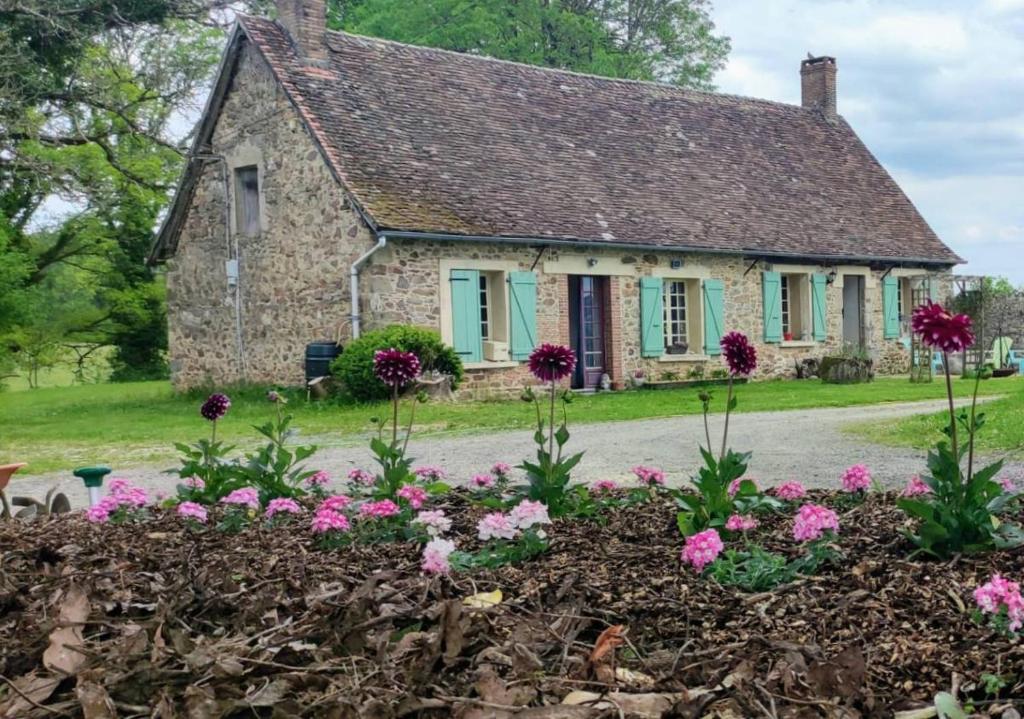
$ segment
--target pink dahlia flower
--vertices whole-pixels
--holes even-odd
[[[259,510],[260,504],[258,492],[255,488],[249,487],[244,487],[233,491],[220,500],[221,504],[236,505],[240,505]]]
[[[405,485],[398,490],[397,497],[403,499],[414,509],[419,509],[426,501],[428,496],[426,491],[421,487],[413,485]]]
[[[779,498],[786,501],[792,501],[803,498],[806,494],[806,489],[802,483],[794,480],[785,482],[776,487],[774,490],[775,495]]]
[[[1015,632],[1024,625],[1024,598],[1021,594],[1019,584],[1002,578],[999,574],[994,574],[987,583],[975,589],[974,598],[979,609],[983,613],[998,614],[1005,608],[1009,622],[1008,629]]]
[[[293,499],[289,498],[276,498],[269,501],[265,514],[265,518],[270,519],[279,513],[294,514],[302,514],[302,507]]]
[[[214,393],[209,396],[202,405],[200,409],[201,416],[210,421],[216,421],[220,419],[224,416],[231,405],[231,401],[226,395],[219,393]]]
[[[666,480],[665,473],[660,469],[652,467],[642,466],[637,466],[632,468],[632,472],[637,478],[640,484],[648,487],[657,486],[663,486]]]
[[[386,350],[378,350],[374,356],[374,372],[376,377],[385,384],[394,387],[403,386],[413,381],[420,374],[420,360],[413,352],[404,352],[394,348],[390,348]]]
[[[574,353],[569,347],[547,343],[539,345],[530,355],[528,363],[530,372],[538,379],[544,382],[556,382],[571,374],[576,364],[576,357]]]
[[[944,352],[960,352],[974,344],[974,335],[971,329],[971,318],[964,314],[954,315],[939,304],[926,299],[926,302],[913,310],[911,320],[912,329],[921,339],[924,344]]]
[[[757,527],[759,523],[756,518],[746,515],[732,514],[727,520],[725,527],[728,531],[741,532],[751,530]]]
[[[714,561],[723,550],[724,546],[717,531],[713,529],[708,529],[687,537],[681,555],[682,562],[690,564],[698,572],[702,571],[704,567]]]
[[[385,499],[383,500],[366,502],[360,506],[359,511],[362,516],[370,518],[385,518],[394,516],[400,513],[400,507],[391,500]]]
[[[208,515],[207,510],[204,506],[195,502],[186,501],[178,504],[176,512],[179,516],[185,519],[190,519],[202,524],[206,524]]]
[[[908,482],[900,496],[909,497],[919,496],[933,493],[928,484],[923,481],[920,476],[914,475]]]
[[[330,532],[344,532],[350,530],[350,524],[347,517],[337,512],[327,509],[319,509],[314,515],[311,524],[311,529],[314,534],[322,534]]]
[[[435,538],[426,544],[423,551],[421,567],[424,574],[430,574],[439,575],[448,574],[450,570],[449,556],[455,551],[455,543],[449,540]]]
[[[805,504],[799,510],[794,521],[793,537],[798,541],[818,540],[826,531],[839,532],[838,518],[835,512],[824,506],[812,504]]]
[[[757,364],[757,356],[755,347],[750,343],[746,335],[736,331],[732,331],[725,334],[720,340],[720,344],[725,360],[730,372],[733,376],[748,375],[755,371]]]
[[[849,467],[842,476],[841,481],[843,490],[850,493],[855,492],[865,491],[871,486],[871,473],[867,466],[860,464]]]
[[[494,539],[504,539],[508,540],[512,539],[516,536],[517,530],[509,516],[500,512],[494,512],[486,514],[479,522],[477,526],[479,539],[483,541],[488,541]]]

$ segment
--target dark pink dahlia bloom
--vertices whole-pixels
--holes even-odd
[[[541,381],[549,382],[555,382],[571,374],[576,364],[576,356],[570,348],[565,346],[543,343],[529,355],[529,368],[531,373]]]
[[[220,419],[224,416],[231,405],[230,399],[226,395],[219,393],[214,393],[209,396],[202,405],[200,409],[201,416],[210,421],[216,421]]]
[[[755,371],[757,364],[757,358],[756,349],[745,335],[736,331],[732,331],[725,334],[720,341],[720,345],[730,372],[733,376],[742,375],[749,375]]]
[[[944,352],[961,352],[972,345],[975,338],[971,328],[971,318],[964,314],[953,314],[937,303],[928,300],[914,310],[911,319],[912,330],[919,335],[924,344]]]
[[[417,356],[411,352],[404,352],[394,348],[377,351],[374,356],[374,371],[377,378],[386,385],[393,386],[403,386],[413,381],[420,374],[420,362]]]

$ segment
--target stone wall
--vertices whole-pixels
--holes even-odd
[[[260,382],[296,385],[304,383],[303,361],[306,343],[349,336],[349,267],[354,259],[373,244],[374,240],[325,164],[314,143],[261,57],[250,45],[244,45],[209,151],[225,157],[225,162],[208,162],[196,189],[175,256],[168,264],[168,295],[170,356],[173,383],[177,388],[237,382]],[[257,165],[261,192],[261,231],[256,237],[244,237],[234,228],[233,168]],[[224,262],[234,256],[239,260],[238,285],[229,286]]]

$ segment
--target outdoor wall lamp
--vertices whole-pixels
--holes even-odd
[[[837,274],[836,270],[832,269],[826,276],[826,284],[829,285],[833,284],[836,278]]]
[[[598,263],[598,259],[596,258],[589,258],[588,257],[587,262],[588,267],[593,267],[597,265]]]

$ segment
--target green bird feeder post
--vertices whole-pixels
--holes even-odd
[[[104,466],[93,466],[91,467],[82,467],[78,468],[73,471],[74,476],[81,478],[88,490],[90,502],[90,506],[95,506],[99,503],[101,495],[101,490],[104,477],[112,471],[111,468]]]

